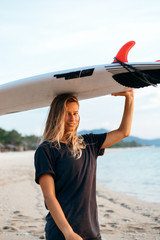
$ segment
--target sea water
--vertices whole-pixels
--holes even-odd
[[[135,148],[116,150],[105,150],[105,154],[101,157],[98,158],[97,165],[97,183],[110,189],[116,191],[122,192],[132,196],[134,196],[142,200],[155,203],[160,203],[160,147],[144,147],[140,148]]]

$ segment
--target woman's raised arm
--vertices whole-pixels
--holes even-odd
[[[125,98],[125,104],[124,111],[121,123],[118,129],[112,131],[108,133],[104,142],[102,146],[102,149],[106,148],[113,145],[118,142],[124,138],[129,136],[130,134],[132,122],[133,117],[134,101],[134,90],[130,90],[124,92],[113,94],[111,95],[118,96],[124,96]]]

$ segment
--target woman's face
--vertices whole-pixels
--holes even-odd
[[[70,102],[68,103],[67,103],[66,107],[65,122],[65,133],[75,131],[75,130],[78,126],[79,122],[79,105],[75,102]]]

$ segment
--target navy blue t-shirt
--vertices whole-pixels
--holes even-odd
[[[82,155],[80,159],[75,159],[71,154],[66,144],[61,143],[61,148],[59,149],[52,143],[46,141],[41,144],[37,149],[35,155],[35,179],[36,183],[39,183],[39,177],[46,173],[52,175],[54,179],[55,183],[56,196],[69,223],[75,232],[80,235],[83,239],[96,238],[100,232],[98,220],[98,215],[96,199],[96,160],[99,155],[103,155],[104,150],[101,150],[101,146],[102,146],[106,137],[106,133],[104,134],[91,134],[83,135],[84,140],[86,144],[86,148],[82,150]],[[65,239],[62,233],[56,225],[50,213],[49,212],[46,218],[47,221],[45,229],[46,233],[46,240],[63,240]]]

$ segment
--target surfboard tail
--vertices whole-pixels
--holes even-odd
[[[113,75],[113,78],[119,83],[124,86],[134,88],[139,88],[152,85],[153,86],[155,86],[160,83],[160,70],[158,69],[150,69],[144,70],[138,69],[130,64],[126,64],[128,61],[128,54],[131,49],[135,44],[135,41],[130,41],[121,47],[121,48],[114,59],[113,63],[118,63],[127,71]],[[158,62],[159,62],[159,60],[155,61]]]
[[[116,59],[119,64],[126,70],[125,72],[113,75],[113,78],[119,83],[127,87],[136,88],[140,88],[148,86],[152,86],[156,87],[160,82],[160,69],[158,69],[154,68],[155,66],[152,68],[147,70],[144,70],[138,69],[129,64],[124,63]]]

